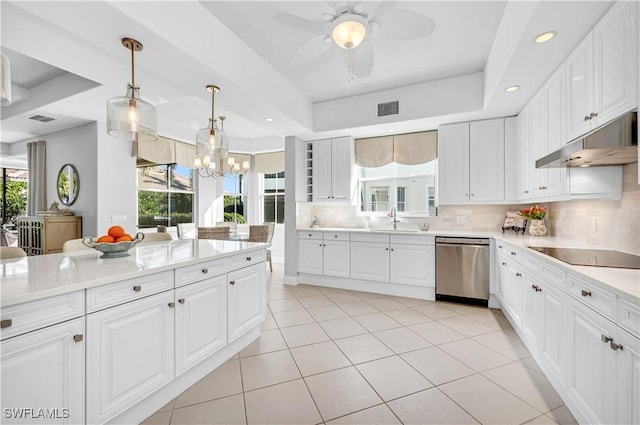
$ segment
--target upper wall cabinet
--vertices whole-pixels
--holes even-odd
[[[637,107],[638,66],[637,61],[637,41],[636,2],[621,2],[616,3],[608,13],[594,28],[566,60],[567,106],[567,141],[572,140],[597,127]]]
[[[497,119],[439,126],[438,133],[438,162],[439,204],[490,203],[504,201],[505,185],[504,171],[505,133],[505,119]]]
[[[313,183],[313,202],[352,202],[353,198],[352,196],[354,185],[354,154],[353,139],[350,137],[340,137],[342,138],[318,140],[313,141],[312,147],[313,165],[312,177]]]

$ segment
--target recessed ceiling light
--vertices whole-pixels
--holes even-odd
[[[389,129],[388,132],[390,133],[395,132],[395,129]]]
[[[266,117],[265,120],[267,122],[274,122],[275,120],[275,118],[271,117]]]
[[[520,86],[518,85],[512,85],[514,86],[510,86],[505,89],[506,92],[514,92],[518,90],[519,90]]]
[[[533,42],[537,44],[541,44],[546,42],[550,40],[555,37],[556,33],[555,31],[550,31],[537,35],[533,40]]]
[[[581,164],[580,166],[581,168],[585,168],[590,167],[590,164],[588,164],[584,163],[586,164]]]

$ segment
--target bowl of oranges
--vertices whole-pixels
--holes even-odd
[[[83,238],[82,243],[86,246],[102,252],[102,256],[99,258],[110,258],[121,257],[130,255],[128,251],[144,240],[144,233],[138,232],[134,238],[124,230],[122,226],[116,226],[109,227],[107,234],[96,238],[90,237]]]

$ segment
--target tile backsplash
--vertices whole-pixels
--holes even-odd
[[[566,237],[578,241],[640,254],[640,187],[637,183],[638,179],[637,164],[633,163],[623,167],[623,191],[621,200],[577,200],[560,202],[538,203],[549,207],[547,222],[550,235]],[[476,205],[440,206],[437,217],[413,218],[401,217],[400,228],[413,228],[425,221],[432,230],[458,230],[491,231],[499,230],[503,223],[506,211],[515,211],[531,205],[527,203],[518,205]],[[297,203],[297,226],[304,227],[310,226],[312,215],[316,216],[321,227],[364,228],[366,224],[365,217],[357,214],[356,207],[350,206],[337,206],[306,203]],[[389,217],[371,217],[370,228],[390,228],[392,221]]]

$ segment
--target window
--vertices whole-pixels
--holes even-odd
[[[1,176],[2,180],[2,188],[0,194],[0,206],[1,210],[2,224],[14,223],[17,216],[26,214],[27,200],[28,171],[19,169],[2,168]]]
[[[246,223],[247,221],[246,213],[247,197],[247,184],[243,175],[226,175],[223,177],[224,205],[224,221],[227,222]]]
[[[138,228],[155,227],[159,225],[168,226],[174,226],[180,223],[193,223],[193,201],[194,195],[192,169],[176,164],[156,165],[137,168],[138,180]]]
[[[283,170],[282,172],[270,174],[263,174],[263,222],[271,222],[282,223],[284,222],[285,188],[285,173]]]
[[[365,212],[388,212],[394,206],[401,212],[413,213],[423,215],[435,215],[436,160],[417,165],[407,165],[392,163],[379,167],[359,167],[360,201],[360,211]]]

